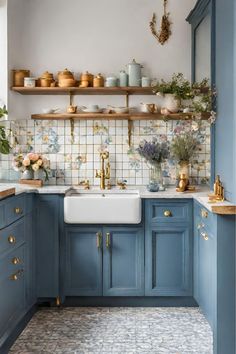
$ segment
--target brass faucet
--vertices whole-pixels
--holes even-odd
[[[100,178],[100,189],[104,190],[106,187],[105,182],[106,178],[108,181],[110,178],[110,164],[108,159],[109,159],[109,152],[105,151],[107,152],[102,152],[100,153],[101,163],[101,167],[100,171],[96,171],[95,177],[98,178]],[[108,160],[108,161],[105,167],[105,160]]]

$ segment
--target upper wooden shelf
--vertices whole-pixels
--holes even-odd
[[[80,113],[70,114],[66,113],[44,114],[34,114],[30,117],[35,120],[68,120],[72,119],[77,120],[85,120],[89,119],[94,120],[94,119],[105,120],[114,120],[112,119],[119,120],[126,119],[131,121],[136,120],[185,120],[185,121],[193,119],[194,113],[182,113],[170,114],[165,116],[159,113],[152,114],[146,113],[133,112],[128,114],[106,113]],[[203,113],[201,119],[202,120],[206,120],[210,118],[210,113]]]
[[[66,95],[70,94],[77,95],[128,95],[126,94],[133,95],[154,95],[151,87],[146,88],[140,87],[101,87],[97,88],[91,87],[86,88],[74,87],[65,88],[57,87],[46,87],[48,88],[40,87],[29,88],[25,87],[12,87],[11,90],[20,94],[25,95]]]

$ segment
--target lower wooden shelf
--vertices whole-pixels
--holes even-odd
[[[137,113],[122,114],[112,113],[79,113],[71,114],[65,113],[43,114],[34,114],[30,117],[35,120],[72,120],[70,119],[79,120],[125,120],[125,119],[133,121],[136,120],[186,120],[184,121],[193,120],[197,114],[191,113],[178,113],[166,115],[159,113],[150,114],[148,113],[141,113],[137,112]],[[201,113],[201,120],[208,120],[210,116],[210,113]]]

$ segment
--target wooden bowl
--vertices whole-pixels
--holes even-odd
[[[77,82],[76,81],[76,80],[69,78],[65,79],[60,79],[58,85],[60,87],[75,87]]]

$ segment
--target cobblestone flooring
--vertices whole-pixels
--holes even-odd
[[[49,309],[44,309],[37,312],[15,343],[10,352],[12,354],[28,354],[33,353],[42,354],[108,354],[112,353],[129,354],[160,354],[164,353],[173,354],[212,354],[212,335],[210,327],[198,308],[80,308]]]

